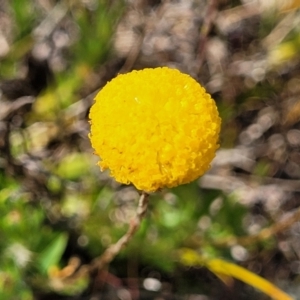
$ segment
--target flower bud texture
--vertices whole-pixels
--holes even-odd
[[[191,182],[207,171],[218,147],[219,134],[221,122],[215,102],[200,84],[188,75],[182,73],[177,70],[164,67],[162,68],[146,69],[119,75],[100,90],[90,111],[91,132],[89,137],[96,154],[100,157],[99,164],[102,170],[109,169],[111,175],[120,183],[135,185],[137,189],[151,192],[164,187],[172,187]]]

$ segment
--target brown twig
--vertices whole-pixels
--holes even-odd
[[[132,46],[128,54],[123,66],[120,70],[119,73],[126,73],[130,71],[131,71],[141,52],[141,49],[143,45],[145,37],[147,34],[153,32],[154,28],[156,24],[153,22],[152,18],[145,18],[144,22],[141,24],[140,28],[136,28],[136,31],[138,31],[138,36]],[[161,3],[155,10],[155,12],[157,20],[163,19],[164,14],[167,10],[168,8],[167,4],[171,1],[167,0],[165,0],[161,2]],[[136,8],[134,9],[138,11],[142,8],[138,7],[142,4],[143,6],[143,1],[139,2],[138,0],[133,6]]]
[[[259,233],[253,235],[245,236],[241,237],[231,236],[221,239],[217,241],[213,241],[213,244],[217,246],[224,246],[226,247],[237,244],[245,246],[248,246],[255,243],[267,240],[267,239],[280,233],[289,228],[294,224],[300,220],[300,209],[298,209],[289,218],[284,218],[284,220],[278,222],[271,226],[267,228],[262,229]]]
[[[131,221],[128,230],[116,243],[109,246],[101,256],[93,261],[90,267],[91,272],[101,269],[105,266],[109,264],[115,257],[128,243],[132,238],[136,232],[139,228],[142,221],[146,213],[148,205],[148,199],[149,195],[144,191],[140,197],[135,218]]]
[[[203,21],[202,27],[200,33],[199,42],[196,60],[197,64],[198,72],[200,72],[205,56],[205,54],[207,39],[209,33],[212,27],[214,19],[216,15],[217,11],[217,0],[209,0],[208,6],[207,8],[207,12]]]
[[[128,54],[124,64],[120,70],[119,73],[121,74],[129,72],[131,69],[132,71],[133,66],[137,59],[140,53],[142,45],[144,40],[144,35],[146,35],[142,32],[140,32],[138,37],[132,46]]]

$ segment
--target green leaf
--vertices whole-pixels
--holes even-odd
[[[55,240],[50,243],[41,253],[38,260],[39,262],[39,267],[42,272],[45,273],[48,271],[51,266],[57,265],[66,247],[68,237],[66,234],[62,233],[55,238]]]

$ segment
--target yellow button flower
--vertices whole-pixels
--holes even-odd
[[[164,67],[130,72],[124,75],[119,75],[107,84],[97,95],[90,111],[91,129],[90,139],[95,152],[101,159],[99,163],[102,170],[109,169],[111,174],[118,182],[126,184],[134,184],[137,189],[151,192],[164,187],[172,187],[193,181],[207,171],[218,147],[218,143],[221,120],[214,101],[201,85],[189,76],[174,69]]]

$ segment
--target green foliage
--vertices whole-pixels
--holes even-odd
[[[80,43],[76,44],[73,51],[74,55],[74,60],[78,62],[83,62],[89,66],[94,67],[100,62],[104,61],[108,57],[111,46],[111,37],[116,24],[116,21],[120,16],[123,10],[123,1],[116,1],[112,4],[108,1],[98,1],[94,3],[95,7],[93,10],[81,9],[75,9],[73,12],[74,14],[80,29]]]
[[[39,206],[32,206],[28,201],[26,193],[22,192],[21,186],[16,182],[10,179],[2,178],[0,192],[0,232],[1,236],[0,245],[0,257],[1,275],[2,279],[0,281],[3,285],[0,289],[0,299],[11,299],[17,292],[20,299],[31,299],[31,290],[27,283],[29,272],[32,266],[37,266],[41,264],[43,271],[51,264],[55,264],[61,259],[61,255],[65,247],[65,243],[61,240],[64,234],[60,234],[54,245],[47,246],[50,242],[57,234],[51,227],[45,225],[45,213],[43,208]]]
[[[15,31],[16,29],[16,39],[22,38],[24,36],[30,33],[33,27],[34,23],[38,22],[37,21],[36,14],[37,13],[36,6],[32,5],[32,2],[24,0],[18,1],[20,0],[12,0],[10,2],[14,15],[14,19],[16,26]]]

